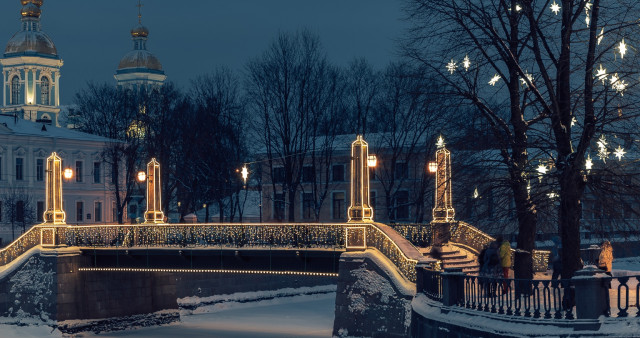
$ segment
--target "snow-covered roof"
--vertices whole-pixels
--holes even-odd
[[[0,115],[0,135],[32,136],[39,137],[47,137],[59,139],[64,139],[82,141],[102,142],[107,143],[118,141],[96,135],[89,134],[65,128],[57,127],[18,118],[12,116]]]

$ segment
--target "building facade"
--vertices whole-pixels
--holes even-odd
[[[11,114],[23,119],[60,126],[58,122],[60,89],[60,73],[63,63],[52,40],[42,31],[40,21],[42,0],[22,0],[21,19],[21,30],[14,34],[7,44],[1,61],[3,76],[3,99],[0,111],[4,114]]]
[[[388,223],[418,223],[431,221],[434,193],[434,178],[426,172],[426,165],[429,160],[431,149],[426,143],[393,149],[387,146],[386,134],[370,134],[365,136],[365,140],[369,145],[369,154],[375,154],[377,161],[376,166],[370,169],[370,205],[373,210],[373,221]],[[295,192],[293,218],[295,222],[347,222],[347,209],[350,204],[351,154],[351,143],[356,139],[356,135],[338,135],[335,140],[329,161],[314,161],[308,153],[301,168],[296,169],[296,174],[299,184]],[[264,154],[257,156],[261,167],[251,169],[261,174],[262,216],[263,222],[286,222],[290,220],[290,201],[283,167],[278,159],[274,159],[270,168]]]

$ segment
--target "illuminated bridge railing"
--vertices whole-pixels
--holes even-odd
[[[5,265],[13,261],[26,252],[31,249],[41,244],[41,231],[39,227],[33,227],[25,233],[5,247],[0,250],[0,265],[4,266]]]
[[[366,248],[375,248],[389,259],[406,279],[412,282],[416,281],[416,265],[420,262],[429,263],[412,244],[390,227],[379,223],[347,223],[337,224],[315,223],[307,224],[297,223],[295,224],[178,224],[63,226],[55,227],[56,242],[67,246],[99,248],[147,248],[151,247],[170,248],[196,247],[201,248],[266,248],[285,249],[308,248],[341,250],[346,248],[346,229],[351,227],[356,228],[366,228]],[[41,244],[43,230],[51,229],[45,225],[33,226],[29,231],[0,251],[0,263],[6,265],[31,249]]]
[[[259,247],[284,248],[336,248],[340,249],[345,247],[345,227],[356,226],[352,224],[155,224],[145,225],[136,225],[71,226],[64,229],[66,244],[70,246],[89,247],[216,247],[239,248]]]

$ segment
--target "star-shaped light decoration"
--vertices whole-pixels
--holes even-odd
[[[467,54],[463,60],[462,64],[466,72],[470,67],[470,63],[471,65],[470,58],[468,56]]]
[[[452,59],[451,60],[447,65],[446,67],[450,74],[453,74],[457,68],[458,67],[456,62]]]
[[[473,198],[475,199],[479,198],[479,194],[478,189],[476,186],[475,189],[473,193]]]
[[[575,116],[573,116],[571,120],[570,126],[572,127],[578,122]]]
[[[585,162],[585,167],[587,170],[591,170],[593,166],[593,162],[589,154]]]
[[[546,166],[547,165],[541,164],[536,169],[539,174],[539,175],[543,175],[547,173],[548,170]]]
[[[619,44],[617,48],[620,54],[621,58],[623,58],[627,51],[627,46],[623,38],[621,42]]]
[[[622,147],[620,146],[618,146],[615,151],[614,154],[618,159],[620,162],[622,158],[623,158],[626,153]]]
[[[522,7],[518,4],[517,3],[515,7],[516,11],[516,12],[520,12],[522,9]]]
[[[554,0],[553,4],[550,7],[551,11],[556,15],[558,14],[561,8]]]
[[[592,7],[592,4],[588,2],[585,5],[585,15],[586,13],[585,22],[587,27],[591,26],[590,25],[590,11]]]
[[[607,159],[610,153],[607,149],[607,143],[606,139],[604,135],[601,135],[597,142],[598,148],[599,148],[598,152],[598,156],[602,161],[606,163],[606,159]]]
[[[626,89],[628,85],[625,80],[620,80],[616,82],[613,87],[616,91],[618,93],[622,96],[624,96],[624,92]]]
[[[529,74],[529,73],[525,71],[524,77],[522,77],[521,76],[520,81],[522,85],[523,86],[527,86],[528,88],[528,84],[527,79],[529,80],[529,83],[533,83],[534,78],[532,74]]]
[[[612,75],[610,79],[610,83],[613,88],[615,88],[616,83],[620,80],[619,79],[618,73],[616,73]]]
[[[496,86],[494,85],[502,78],[497,74],[495,74],[491,79],[488,84],[492,86]]]
[[[597,37],[597,43],[599,46],[603,38],[604,34],[604,27],[603,27]]]
[[[443,139],[442,135],[440,135],[436,143],[437,148],[443,148],[445,145],[444,139]]]
[[[604,85],[607,78],[607,72],[605,68],[604,69],[601,63],[600,65],[596,72],[596,76],[598,80],[602,81],[603,85]]]

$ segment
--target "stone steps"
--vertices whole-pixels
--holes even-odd
[[[438,254],[432,253],[432,247],[420,248],[419,250],[424,256],[441,260],[443,269],[450,268],[461,268],[464,273],[471,274],[477,274],[480,268],[477,260],[477,256],[467,250],[451,245],[444,245]]]

